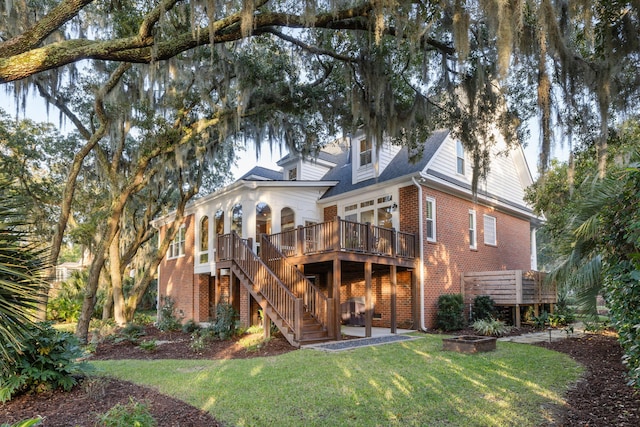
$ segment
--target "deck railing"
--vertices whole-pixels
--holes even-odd
[[[330,330],[328,313],[328,309],[331,305],[329,299],[310,281],[294,266],[288,263],[284,254],[268,239],[266,235],[262,235],[260,257],[267,266],[280,280],[283,284],[287,285],[295,296],[303,299],[304,308],[323,326]]]
[[[263,296],[295,335],[299,339],[301,335],[303,299],[299,298],[274,274],[270,271],[268,267],[253,251],[248,240],[241,238],[234,231],[230,234],[219,236],[219,260],[233,260],[240,269],[252,283],[255,290]],[[223,254],[225,258],[220,258]]]
[[[397,230],[375,226],[368,223],[360,223],[337,218],[335,220],[306,226],[267,236],[270,242],[279,249],[285,256],[307,255],[331,251],[347,251],[405,258],[416,258],[416,240],[414,234],[396,231]]]

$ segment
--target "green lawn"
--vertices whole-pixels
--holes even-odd
[[[152,386],[167,394],[210,412],[216,419],[228,425],[239,426],[413,425],[422,426],[536,426],[544,423],[552,406],[562,404],[562,394],[581,374],[582,368],[565,355],[529,345],[499,342],[495,352],[471,355],[442,351],[442,336],[423,335],[419,340],[333,353],[310,350],[301,350],[274,357],[232,360],[165,360],[149,361],[127,360],[92,362],[99,372],[138,383]]]

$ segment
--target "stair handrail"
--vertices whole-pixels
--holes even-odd
[[[281,282],[288,286],[290,285],[290,289],[296,297],[302,298],[307,311],[325,328],[329,328],[329,321],[327,313],[329,302],[327,296],[316,286],[296,267],[288,262],[287,257],[274,243],[272,243],[268,236],[263,234],[261,240],[260,257],[270,270],[279,278]]]
[[[231,234],[231,250],[233,255],[231,258],[233,262],[251,281],[254,289],[262,295],[295,335],[298,340],[302,337],[299,336],[302,319],[300,313],[297,313],[296,306],[299,299],[268,267],[252,249],[245,240],[241,239],[234,230]]]

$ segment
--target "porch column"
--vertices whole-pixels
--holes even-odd
[[[420,295],[418,288],[418,275],[419,273],[418,268],[414,268],[411,274],[411,287],[412,309],[412,313],[413,325],[414,329],[419,330],[421,327],[420,310],[420,306],[421,302],[419,301]]]
[[[391,292],[391,307],[390,332],[393,334],[397,333],[397,311],[396,313],[397,305],[397,266],[392,264],[390,270]]]
[[[372,322],[373,318],[372,297],[372,262],[365,262],[365,328],[365,337],[372,337]]]
[[[341,322],[337,318],[340,314],[340,294],[341,272],[341,262],[336,256],[333,261],[333,270],[331,284],[331,292],[334,303],[334,311],[336,320],[335,325],[335,334],[336,340],[341,340]]]

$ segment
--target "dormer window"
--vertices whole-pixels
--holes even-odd
[[[359,145],[360,151],[359,153],[360,157],[360,165],[361,167],[369,165],[372,163],[372,142],[366,139],[361,140]]]
[[[295,167],[293,168],[288,170],[288,180],[294,181],[292,180],[297,180],[297,167]]]
[[[457,173],[461,175],[465,175],[465,154],[463,144],[458,139],[456,142],[456,163]]]

